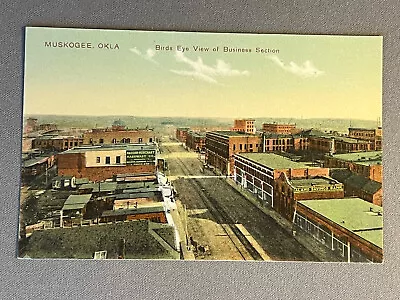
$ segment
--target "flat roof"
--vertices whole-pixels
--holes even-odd
[[[67,199],[63,206],[62,210],[81,209],[88,203],[92,196],[92,194],[83,194],[81,195],[70,195]]]
[[[38,157],[30,159],[23,161],[23,167],[27,168],[39,164],[46,163],[48,159],[48,157]]]
[[[61,154],[84,153],[90,151],[102,151],[123,150],[155,150],[157,146],[153,143],[148,143],[146,144],[108,144],[92,146],[91,145],[74,147],[74,148],[65,151],[61,153],[59,154]]]
[[[117,183],[115,182],[102,182],[100,183],[87,183],[82,185],[79,189],[79,190],[92,189],[92,192],[99,192],[99,190],[102,192],[110,192],[115,191],[117,187]]]
[[[333,159],[334,158],[346,161],[355,162],[365,165],[370,165],[381,164],[382,162],[382,151],[369,151],[365,152],[357,152],[353,153],[339,154],[333,155]]]
[[[244,132],[238,131],[228,131],[224,130],[226,131],[212,131],[208,133],[211,133],[221,135],[227,137],[244,136],[257,136],[256,134],[252,134]]]
[[[298,179],[294,178],[290,180],[290,183],[295,187],[313,186],[317,185],[318,186],[325,185],[323,186],[335,184],[341,184],[335,180],[335,179],[327,177],[314,177],[316,178],[302,179]]]
[[[383,226],[383,208],[359,198],[344,198],[342,199],[324,199],[297,201],[302,205],[314,211],[342,227],[360,236],[370,242],[381,248],[383,247],[383,236],[382,232]],[[381,215],[377,215],[379,211]]]
[[[242,153],[236,155],[246,158],[255,162],[273,169],[291,169],[310,168],[310,167],[303,163],[297,162],[295,162],[285,157],[272,153]]]

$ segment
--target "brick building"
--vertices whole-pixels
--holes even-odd
[[[296,125],[294,124],[288,124],[268,123],[263,123],[263,129],[262,127],[263,132],[269,133],[282,134],[294,134],[299,132],[300,130],[296,128]]]
[[[176,129],[176,139],[181,142],[184,143],[186,143],[187,135],[190,128],[186,127],[181,127]]]
[[[264,147],[263,152],[284,151],[284,152],[294,150],[308,150],[308,138],[300,135],[279,134],[273,133],[264,133],[261,135],[264,142]]]
[[[232,131],[244,132],[244,133],[255,134],[256,130],[256,129],[254,125],[254,119],[238,119],[234,120],[234,126],[232,129]]]
[[[282,172],[280,176],[275,180],[274,199],[274,209],[280,213],[283,216],[289,220],[293,220],[294,209],[297,201],[317,199],[325,199],[344,198],[344,188],[342,183],[330,177],[324,176],[293,178],[289,179],[285,172]]]
[[[293,220],[296,229],[301,230],[311,235],[335,253],[339,259],[349,262],[382,262],[383,258],[383,213],[382,208],[359,198],[346,198],[342,199],[332,199],[316,200],[298,201],[296,206],[295,215]]]
[[[352,138],[364,140],[373,142],[373,149],[371,150],[375,150],[377,151],[382,150],[382,129],[383,128],[379,127],[378,128],[374,128],[370,129],[366,128],[349,128],[349,132],[348,136]]]
[[[241,154],[234,155],[234,180],[244,188],[257,195],[257,197],[261,199],[271,206],[275,207],[275,198],[277,195],[275,192],[277,179],[284,173],[288,179],[297,178],[306,178],[318,176],[329,176],[329,169],[323,168],[311,167],[303,163],[294,162],[287,158],[276,154],[268,153],[243,153]]]
[[[383,192],[382,187],[382,183],[369,179],[361,175],[354,173],[347,169],[337,168],[331,168],[330,171],[330,176],[336,179],[344,184],[345,192],[345,196],[349,197],[353,197],[355,196],[361,198],[378,206],[382,206]]]
[[[32,146],[34,149],[38,149],[42,151],[62,151],[81,146],[83,143],[83,137],[67,136],[61,136],[43,135],[32,140]]]
[[[234,161],[233,156],[234,154],[250,152],[258,152],[262,149],[261,136],[237,131],[219,131],[215,132],[206,132],[206,163],[217,168],[224,174],[234,174]]]
[[[343,154],[339,154],[325,157],[324,166],[328,168],[346,168],[355,173],[369,179],[382,183],[382,151],[371,151],[367,152],[363,152]]]
[[[157,158],[156,151],[156,146],[153,142],[152,144],[143,144],[109,145],[95,146],[79,147],[68,150],[58,155],[58,175],[69,175],[78,178],[87,178],[92,181],[100,181],[111,178],[117,174],[154,173],[156,169]]]
[[[187,147],[194,150],[198,152],[202,152],[205,151],[205,146],[206,134],[202,132],[187,131],[186,145]]]
[[[131,143],[151,143],[156,142],[156,135],[152,129],[124,129],[124,126],[113,125],[113,128],[105,128],[93,129],[84,133],[83,136],[83,144],[92,145],[106,144]]]
[[[319,152],[335,154],[336,153],[346,153],[368,151],[372,151],[374,146],[372,142],[364,140],[356,139],[347,137],[328,135],[323,136],[309,136],[309,150],[311,150]]]

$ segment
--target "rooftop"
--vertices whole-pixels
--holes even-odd
[[[148,204],[145,206],[140,206],[137,208],[130,209],[126,209],[108,210],[103,212],[102,217],[114,216],[129,215],[141,214],[150,213],[164,212],[165,210],[162,202],[157,202],[155,203]]]
[[[247,132],[233,131],[213,131],[209,133],[211,133],[221,135],[226,137],[230,137],[241,136],[241,137],[246,136],[256,136],[255,134],[245,133]]]
[[[359,152],[353,153],[339,154],[333,155],[333,159],[334,158],[346,161],[355,162],[365,165],[371,165],[382,164],[382,151],[369,151],[367,152]]]
[[[297,162],[295,162],[285,157],[276,154],[270,153],[242,153],[237,155],[248,159],[260,164],[268,167],[272,169],[291,169],[310,168],[310,167],[303,163]]]
[[[33,158],[23,161],[23,167],[26,168],[31,167],[38,164],[46,163],[48,159],[48,157],[44,157],[40,156],[40,157]]]
[[[82,209],[88,203],[92,196],[92,194],[83,194],[81,195],[70,195],[67,199],[62,209],[63,210]]]
[[[303,179],[295,179],[295,178],[290,180],[291,185],[295,187],[301,187],[320,186],[324,185],[323,186],[335,184],[341,184],[332,178],[326,177],[313,177],[315,178]]]
[[[370,194],[373,194],[379,191],[382,187],[382,183],[366,178],[363,176],[354,173],[347,169],[337,168],[331,168],[330,171],[330,176],[341,182],[342,182],[346,185],[356,188]]]
[[[345,198],[341,199],[335,199],[313,200],[297,201],[302,205],[314,211],[342,227],[354,233],[381,248],[383,247],[383,211],[382,207],[373,204],[358,198]]]
[[[63,152],[60,154],[65,154],[84,153],[90,151],[102,151],[123,150],[155,150],[157,146],[153,143],[148,143],[146,144],[108,144],[92,146],[90,145],[85,146],[75,147],[69,150]]]
[[[105,192],[112,192],[116,190],[117,188],[117,183],[115,182],[102,182],[98,183],[90,183],[82,184],[80,188],[78,189],[81,190],[92,189],[92,193]]]

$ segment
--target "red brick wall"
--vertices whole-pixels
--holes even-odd
[[[143,219],[150,220],[159,219],[160,223],[167,223],[166,217],[164,212],[160,212],[156,213],[152,213],[142,214],[131,215],[127,216],[127,220],[145,220]]]
[[[132,173],[148,173],[156,171],[156,165],[138,165],[116,166],[88,167],[87,169],[86,166],[85,157],[83,153],[73,153],[71,154],[63,154],[58,156],[58,175],[61,176],[61,175],[74,176],[77,178],[87,178],[92,181],[101,181],[110,178],[117,174]]]
[[[122,139],[130,138],[130,143],[140,143],[138,138],[142,138],[142,143],[146,143],[150,142],[150,138],[154,143],[156,140],[154,131],[150,130],[133,130],[115,131],[109,130],[111,131],[100,131],[88,132],[84,133],[83,142],[85,144],[91,144],[90,140],[92,139],[93,144],[99,144],[102,138],[104,144],[112,144],[114,139],[116,139],[115,143],[122,143]]]

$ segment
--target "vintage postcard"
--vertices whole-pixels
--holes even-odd
[[[27,27],[25,41],[24,98],[19,239],[19,258],[28,258],[223,260],[350,262],[383,262],[382,157],[382,36],[340,36],[210,33]]]

